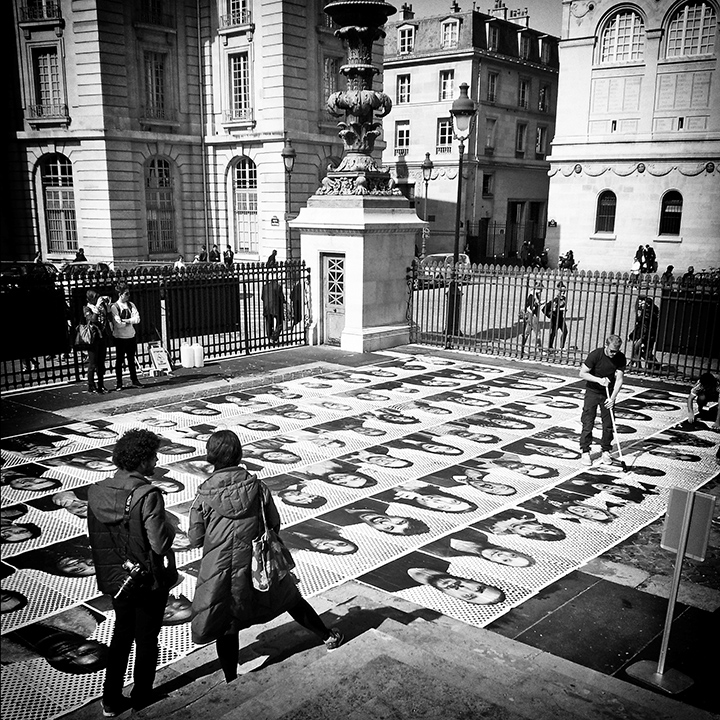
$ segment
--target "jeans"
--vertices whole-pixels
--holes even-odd
[[[602,451],[610,451],[612,446],[613,436],[613,432],[612,421],[610,411],[604,404],[607,399],[606,395],[591,389],[586,389],[581,419],[582,423],[582,429],[579,442],[581,453],[589,452],[592,441],[592,432],[597,412],[598,406],[600,409],[602,424],[602,435],[600,443]]]
[[[134,336],[133,338],[115,338],[116,348],[115,373],[116,377],[116,383],[118,387],[122,385],[122,371],[124,358],[127,358],[127,364],[130,375],[131,383],[138,383],[136,364],[135,358],[137,347],[137,340]]]
[[[110,648],[103,689],[103,700],[109,703],[117,702],[121,695],[130,652],[134,640],[135,643],[135,660],[133,673],[134,687],[131,694],[133,700],[147,698],[151,693],[155,677],[158,653],[158,638],[169,593],[169,589],[147,590],[136,596],[123,595],[113,599],[113,607],[115,611],[115,623]]]
[[[104,388],[105,363],[107,351],[107,345],[105,340],[101,338],[88,347],[88,364],[87,371],[88,389],[96,389],[95,376],[97,376],[97,387]]]

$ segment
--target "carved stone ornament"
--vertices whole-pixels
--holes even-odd
[[[348,60],[339,70],[346,79],[347,89],[331,94],[327,101],[327,108],[332,115],[345,118],[337,124],[344,144],[344,154],[338,167],[326,177],[316,194],[401,194],[399,189],[393,187],[388,172],[380,167],[372,156],[375,141],[381,132],[381,123],[376,120],[387,115],[393,106],[389,95],[372,89],[373,78],[379,71],[372,63],[372,46],[374,41],[385,36],[381,27],[397,9],[383,0],[332,0],[326,3],[324,10],[340,27],[335,34],[343,40],[347,48]]]

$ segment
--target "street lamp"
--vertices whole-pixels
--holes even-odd
[[[462,197],[463,159],[465,147],[465,141],[469,138],[472,121],[476,113],[476,107],[474,101],[468,97],[468,83],[462,83],[459,88],[460,96],[454,101],[450,111],[453,119],[453,133],[459,144],[458,182],[452,274],[448,292],[448,307],[446,331],[446,347],[450,346],[450,337],[455,336],[459,333],[459,322],[460,308],[459,285],[457,281],[457,266],[459,259],[459,249]]]
[[[290,176],[293,170],[296,157],[296,151],[292,146],[291,141],[286,138],[281,152],[286,174],[286,190],[287,202],[285,222],[286,230],[286,260],[292,260],[292,243],[289,222],[289,215],[291,211],[291,189]]]
[[[424,207],[424,219],[427,223],[428,217],[427,211],[428,189],[428,185],[434,168],[434,164],[430,158],[430,153],[426,151],[425,159],[421,165],[423,180],[425,184]],[[423,229],[422,238],[421,259],[424,259],[426,252],[427,225]]]

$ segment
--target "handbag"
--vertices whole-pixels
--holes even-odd
[[[93,342],[97,339],[98,333],[97,327],[93,325],[81,323],[76,327],[73,345],[77,348],[85,348],[93,344]]]
[[[270,590],[271,586],[284,578],[295,567],[295,563],[290,552],[273,529],[268,526],[266,516],[264,499],[261,491],[260,497],[259,528],[259,536],[252,541],[252,551],[251,574],[253,587],[257,590],[263,592]]]

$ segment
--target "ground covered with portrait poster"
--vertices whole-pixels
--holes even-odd
[[[112,604],[96,590],[85,521],[88,486],[112,472],[112,443],[127,429],[146,426],[164,437],[154,482],[165,491],[166,506],[178,529],[175,547],[182,581],[172,592],[160,638],[160,663],[165,666],[193,651],[188,620],[201,551],[187,549],[188,511],[197,489],[211,471],[203,456],[206,440],[215,429],[228,428],[238,433],[245,446],[245,464],[269,485],[281,515],[285,542],[293,550],[302,591],[306,598],[352,578],[478,627],[485,626],[552,583],[636,533],[664,514],[670,487],[697,489],[715,472],[716,437],[705,424],[684,425],[684,396],[625,384],[615,409],[627,473],[618,464],[581,467],[578,449],[583,382],[546,372],[520,371],[436,357],[386,353],[386,362],[113,417],[112,421],[97,419],[2,440],[2,715],[5,720],[41,720],[56,717],[99,695],[113,622]]]

